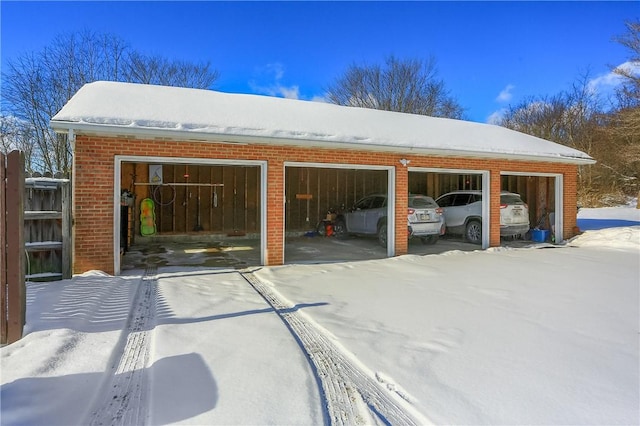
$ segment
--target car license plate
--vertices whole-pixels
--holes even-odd
[[[428,214],[420,214],[419,216],[420,220],[430,220],[430,215]]]

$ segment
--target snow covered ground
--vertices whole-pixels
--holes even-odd
[[[527,248],[448,253],[358,262],[315,265],[291,265],[244,271],[186,268],[149,269],[114,278],[96,270],[65,281],[28,284],[26,336],[20,341],[1,349],[1,424],[6,425],[139,424],[550,424],[640,424],[640,355],[639,342],[640,224],[586,232],[563,246],[537,245]],[[581,218],[613,218],[640,222],[636,208],[581,210]]]
[[[612,227],[631,226],[640,224],[640,209],[636,209],[637,203],[637,199],[629,199],[628,205],[620,207],[596,208],[581,208],[578,213],[577,224],[582,231],[608,228]]]

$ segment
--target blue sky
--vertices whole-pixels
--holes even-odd
[[[639,19],[640,7],[637,1],[578,2],[483,2],[366,2],[269,2],[175,2],[171,1],[115,2],[41,2],[4,0],[0,2],[2,71],[7,61],[25,52],[38,51],[50,43],[57,34],[87,29],[119,35],[139,51],[194,62],[208,61],[222,74],[213,89],[226,92],[253,93],[312,99],[322,97],[325,88],[351,64],[380,63],[391,53],[400,58],[436,58],[440,75],[451,93],[466,110],[466,118],[485,123],[491,115],[530,96],[552,95],[569,88],[579,76],[588,72],[595,81],[604,82],[611,66],[621,65],[631,54],[611,38],[625,33],[624,21]]]

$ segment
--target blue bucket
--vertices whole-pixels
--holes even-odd
[[[549,237],[550,230],[546,230],[534,229],[535,230],[531,230],[531,240],[535,242],[546,242]]]

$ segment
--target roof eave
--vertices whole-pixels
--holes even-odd
[[[502,153],[466,150],[439,149],[402,146],[395,146],[334,141],[288,138],[278,138],[261,136],[239,135],[220,133],[137,127],[127,127],[119,125],[84,123],[56,120],[51,120],[50,124],[54,131],[61,133],[68,133],[71,129],[76,134],[93,134],[161,140],[192,141],[211,143],[244,144],[267,144],[324,148],[347,149],[365,149],[380,152],[390,152],[407,155],[425,155],[447,157],[485,158],[557,163],[580,165],[596,164],[593,158]]]

